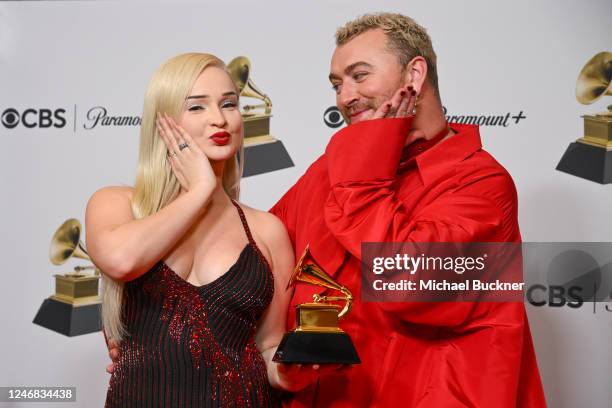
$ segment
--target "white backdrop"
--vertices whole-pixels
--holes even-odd
[[[397,1],[373,2],[364,0],[295,2],[201,1],[70,1],[0,2],[0,114],[11,107],[22,115],[28,109],[38,110],[25,121],[36,125],[30,129],[22,123],[11,129],[0,124],[0,179],[2,195],[0,249],[5,270],[0,287],[1,334],[0,339],[0,386],[77,386],[77,402],[68,406],[103,406],[108,378],[104,368],[109,361],[100,332],[69,338],[31,323],[42,301],[54,291],[52,274],[68,272],[75,261],[61,268],[50,264],[47,253],[52,233],[68,217],[84,220],[85,203],[95,190],[106,185],[133,184],[139,143],[137,126],[91,126],[86,113],[95,106],[105,107],[111,116],[140,116],[145,88],[154,70],[169,57],[186,51],[209,51],[227,61],[240,54],[251,58],[253,79],[273,100],[272,135],[283,141],[296,167],[244,179],[242,201],[257,208],[268,209],[323,150],[333,131],[323,122],[323,111],[334,103],[334,96],[327,79],[335,29],[350,19],[369,11],[395,11],[410,15],[429,30],[437,53],[441,95],[450,115],[525,115],[517,124],[510,118],[508,127],[482,127],[483,144],[512,174],[519,192],[521,232],[525,241],[612,241],[610,214],[612,185],[601,185],[554,170],[568,144],[582,135],[582,115],[602,111],[612,98],[587,107],[577,103],[574,94],[576,76],[586,61],[598,51],[612,51],[612,4],[609,0],[573,1]],[[578,309],[527,306],[548,404],[552,407],[605,407],[612,399],[609,375],[612,313],[586,306]],[[64,109],[65,126],[57,128],[38,118],[38,111]]]

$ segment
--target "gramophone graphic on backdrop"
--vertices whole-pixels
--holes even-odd
[[[251,65],[248,57],[240,56],[233,59],[227,66],[230,74],[240,93],[240,98],[247,97],[262,100],[263,104],[253,105],[242,105],[242,115],[244,123],[244,162],[243,177],[265,173],[294,166],[293,162],[281,141],[273,137],[270,133],[270,120],[272,116],[272,102],[266,94],[256,87],[251,77]]]
[[[569,145],[565,153],[555,169],[602,184],[612,183],[612,105],[608,105],[607,111],[594,114],[583,115],[584,125],[584,136]],[[576,99],[583,104],[591,104],[598,100],[605,95],[612,95],[612,52],[602,52],[597,54],[588,61],[581,71],[577,80],[576,89]]]
[[[101,327],[100,315],[101,301],[98,290],[100,277],[100,271],[93,265],[86,266],[76,266],[73,272],[55,275],[55,294],[44,300],[32,323],[34,323],[67,336],[75,336],[100,331]],[[80,239],[82,230],[81,223],[75,219],[68,219],[57,229],[51,241],[49,257],[53,265],[61,265],[71,258],[90,259]],[[82,273],[86,270],[94,270],[93,274]]]

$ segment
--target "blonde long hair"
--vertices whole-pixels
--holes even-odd
[[[138,166],[131,206],[134,217],[140,219],[155,213],[167,205],[177,197],[181,186],[166,159],[167,148],[158,133],[155,120],[157,112],[166,112],[170,117],[179,118],[184,102],[197,78],[206,67],[213,66],[226,69],[225,64],[214,55],[202,53],[187,53],[171,58],[156,71],[149,84],[145,97],[140,135],[140,142]],[[103,274],[104,287],[102,309],[102,322],[107,338],[121,341],[127,333],[122,320],[123,284]],[[243,163],[243,149],[241,145],[239,157],[232,157],[225,162],[222,178],[223,188],[231,198],[238,199]]]

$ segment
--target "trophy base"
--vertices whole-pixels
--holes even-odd
[[[275,140],[267,143],[245,146],[245,157],[243,173],[243,177],[247,177],[274,171],[295,166],[287,151],[280,140]]]
[[[358,356],[355,348],[349,336],[345,332],[335,333],[311,332],[292,331],[285,334],[278,347],[272,361],[283,363],[314,364],[358,364],[361,362]]]
[[[54,299],[49,298],[44,300],[35,317],[33,323],[70,337],[100,331],[101,327],[100,317],[101,303],[88,304],[80,306],[76,306]]]
[[[579,177],[602,184],[607,184],[612,183],[612,150],[608,150],[604,148],[578,142],[573,142],[568,147],[556,168],[557,170]]]

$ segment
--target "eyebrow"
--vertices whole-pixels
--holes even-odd
[[[364,61],[359,61],[354,63],[347,66],[344,70],[344,75],[348,75],[357,68],[361,66],[365,67],[366,68],[372,68],[374,67],[370,64]],[[335,79],[340,79],[340,77],[330,72],[329,76],[329,80],[331,81]]]
[[[205,99],[210,97],[210,95],[206,95],[204,94],[202,95],[193,95],[186,97],[186,100],[193,99]],[[238,95],[236,92],[232,91],[229,91],[224,93],[223,92],[222,96],[233,96],[231,95],[238,97]]]

